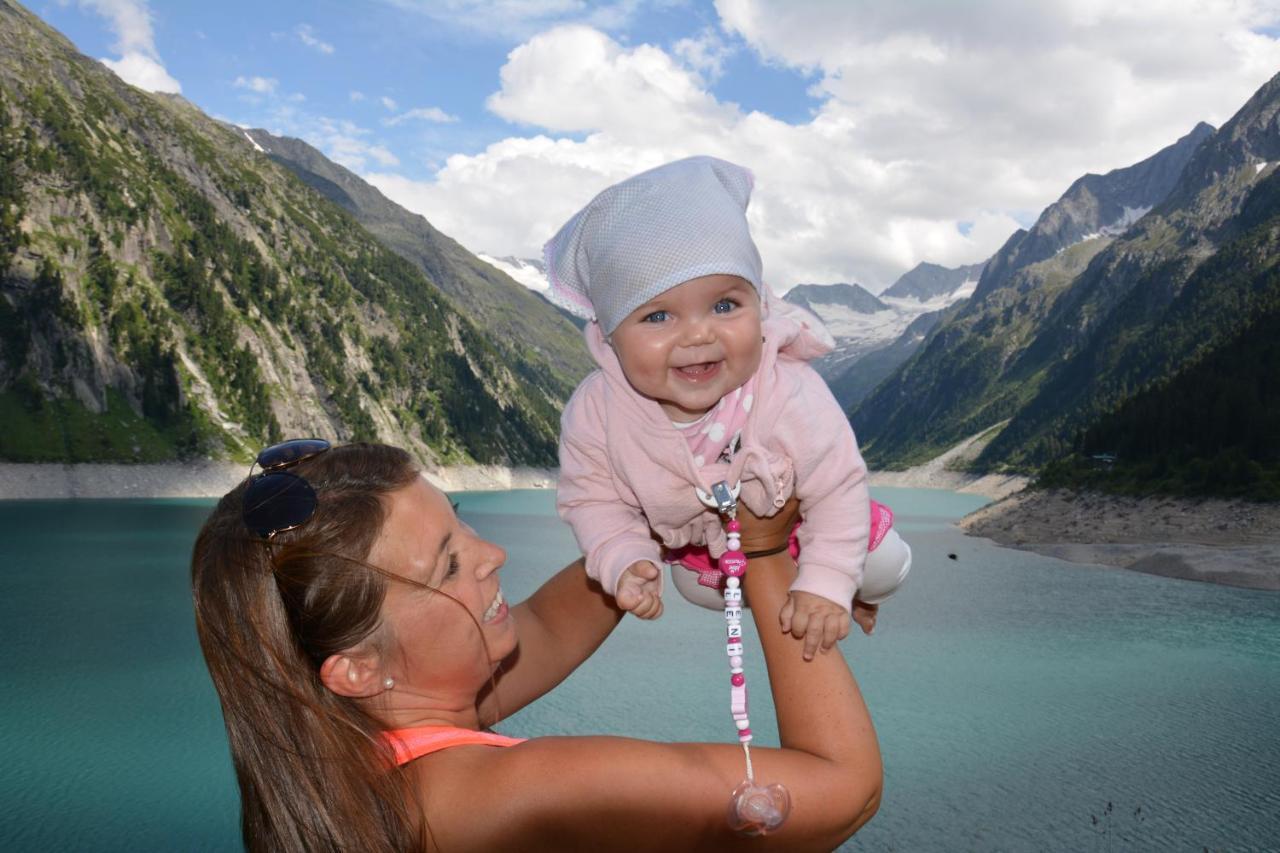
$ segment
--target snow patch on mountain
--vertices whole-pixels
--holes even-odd
[[[549,283],[543,263],[537,260],[512,257],[496,257],[481,253],[477,253],[477,257],[505,273],[520,284],[533,291],[544,294],[549,290]]]
[[[1110,224],[1101,228],[1100,233],[1104,236],[1117,236],[1122,233],[1144,216],[1152,209],[1151,205],[1133,208],[1123,205],[1123,212],[1120,218]]]
[[[821,300],[821,288],[811,289],[808,299],[808,308],[819,317],[836,341],[836,348],[832,353],[816,362],[814,366],[825,378],[832,379],[840,375],[853,360],[891,344],[901,336],[915,319],[928,312],[940,311],[961,300],[966,299],[975,292],[978,282],[977,278],[968,278],[953,290],[924,301],[908,297],[877,297],[890,309],[866,313],[859,312],[844,305],[825,303]]]

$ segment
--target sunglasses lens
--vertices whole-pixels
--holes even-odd
[[[296,463],[330,449],[331,445],[327,440],[319,439],[293,439],[267,448],[261,451],[257,458],[257,463],[262,469],[267,471]]]
[[[243,518],[247,526],[260,536],[267,537],[275,533],[295,527],[307,521],[315,511],[317,499],[314,489],[303,479],[290,473],[278,472],[263,475],[254,480],[246,490],[243,503]]]

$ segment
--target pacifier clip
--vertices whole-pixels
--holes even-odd
[[[719,513],[726,533],[727,549],[718,559],[719,570],[724,576],[723,596],[727,638],[726,649],[730,670],[730,708],[738,739],[744,750],[746,778],[731,792],[728,817],[730,825],[735,831],[748,835],[763,835],[779,828],[789,814],[790,796],[783,784],[760,786],[755,781],[750,751],[753,736],[749,720],[747,687],[743,663],[743,592],[740,581],[746,572],[748,557],[741,549],[741,525],[736,516],[741,483],[731,488],[725,480],[712,485],[710,495],[698,489],[699,500]]]

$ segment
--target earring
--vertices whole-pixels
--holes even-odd
[[[389,676],[384,679],[383,685],[386,690],[390,690],[394,688],[395,684],[395,679]]]

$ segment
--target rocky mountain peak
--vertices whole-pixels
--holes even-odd
[[[864,288],[857,284],[837,283],[828,285],[808,284],[798,284],[786,293],[783,298],[790,303],[820,314],[813,306],[818,305],[840,306],[862,314],[869,314],[889,310],[889,307]]]
[[[1210,125],[1200,121],[1189,133],[1155,154],[1131,166],[1110,171],[1103,175],[1087,174],[1076,180],[1058,200],[1043,211],[1033,226],[1023,234],[1015,234],[990,261],[975,291],[975,303],[993,291],[1010,283],[1015,272],[1047,259],[1080,242],[1101,237],[1117,236],[1166,199],[1177,184],[1196,151],[1215,131]]]
[[[968,281],[977,281],[985,267],[985,262],[953,268],[944,267],[934,263],[922,262],[899,278],[894,284],[881,293],[881,297],[912,299],[923,302],[954,293]]]

